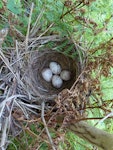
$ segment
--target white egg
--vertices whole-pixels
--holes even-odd
[[[60,74],[61,72],[61,66],[56,62],[50,62],[49,66],[53,74]]]
[[[63,84],[63,80],[59,77],[61,76],[55,75],[52,77],[52,85],[56,88],[61,88],[62,84]]]
[[[67,70],[63,70],[60,75],[61,79],[64,79],[62,80],[67,81],[71,79],[71,72]]]
[[[46,68],[42,70],[42,76],[45,81],[50,82],[52,78],[52,74],[53,76],[51,69],[47,68]]]

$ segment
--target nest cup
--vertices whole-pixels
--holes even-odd
[[[72,58],[67,56],[62,53],[53,50],[49,50],[45,49],[47,50],[42,50],[33,52],[31,55],[30,59],[31,59],[29,67],[29,76],[32,83],[33,88],[35,92],[35,95],[43,99],[47,100],[54,99],[57,95],[60,92],[64,89],[67,88],[67,89],[71,88],[71,87],[75,81],[77,77],[78,71],[78,64],[76,60],[72,59]],[[49,67],[50,62],[54,62],[52,61],[59,63],[63,71],[64,70],[69,70],[71,73],[71,79],[68,81],[64,81],[62,87],[58,89],[54,87],[53,86],[51,82],[48,82],[43,79],[42,74],[42,70]]]

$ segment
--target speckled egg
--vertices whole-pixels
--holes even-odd
[[[60,74],[61,72],[61,68],[60,64],[59,64],[56,62],[50,62],[49,66],[53,74]]]
[[[42,76],[45,81],[50,82],[52,78],[52,74],[53,76],[51,69],[47,68],[46,68],[42,70]]]
[[[63,80],[59,77],[61,76],[55,75],[52,77],[52,85],[56,88],[61,88],[63,84]]]
[[[67,81],[71,79],[71,72],[67,70],[62,70],[61,74],[60,75],[61,79],[65,81]]]

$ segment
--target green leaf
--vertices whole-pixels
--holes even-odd
[[[113,99],[113,77],[110,78],[102,77],[101,81],[101,85],[103,96],[104,101],[105,100],[109,100]]]
[[[4,7],[3,6],[3,3],[1,1],[0,3],[0,8]]]
[[[22,10],[21,9],[21,4],[19,0],[18,1],[12,0],[8,0],[7,4],[7,8],[12,12],[17,15],[18,14],[20,14]]]
[[[48,147],[46,143],[44,141],[41,145],[40,149],[38,150],[48,150]]]

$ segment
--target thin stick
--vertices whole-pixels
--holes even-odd
[[[14,75],[15,78],[17,78],[14,72],[12,67],[10,66],[10,62],[9,61],[5,56],[3,53],[1,47],[0,50],[0,57],[5,64],[13,75]]]
[[[42,9],[35,22],[33,27],[32,28],[30,32],[32,37],[34,35],[34,31],[38,29],[40,28],[37,27],[38,22],[40,22],[40,20],[43,14],[44,10],[45,9]],[[37,29],[36,29],[36,28],[37,28]]]
[[[85,70],[83,70],[74,83],[70,89],[71,92],[79,80],[82,75],[83,75],[84,71]]]
[[[44,124],[45,129],[49,139],[51,145],[53,150],[56,150],[53,142],[48,129],[44,116],[44,114],[45,102],[42,102],[42,108],[41,117]]]
[[[5,124],[3,128],[3,131],[0,145],[1,150],[5,150],[4,146],[5,146],[7,139],[7,130],[9,122],[9,118],[7,117],[6,116]]]
[[[32,3],[31,8],[29,19],[27,31],[25,43],[26,45],[25,49],[27,52],[28,46],[28,41],[30,30],[31,19],[34,5],[34,3]]]
[[[45,33],[49,31],[49,29],[55,24],[53,23],[51,24],[50,25],[44,32],[39,35],[39,37],[38,37],[30,44],[28,48],[32,47],[33,44],[42,37]]]
[[[80,62],[80,64],[83,70],[83,63],[81,55],[79,50],[76,48],[76,49],[78,53]],[[69,34],[71,38],[71,39],[73,42],[75,46],[76,47],[76,43],[75,43],[73,35],[71,35],[70,31]]]
[[[101,124],[102,123],[108,118],[113,116],[113,112],[110,113],[98,122],[97,124]]]

